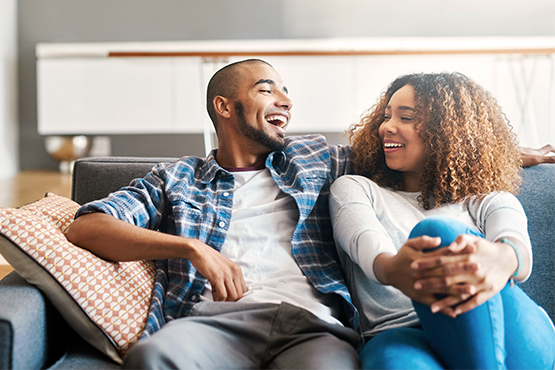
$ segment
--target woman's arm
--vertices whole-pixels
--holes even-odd
[[[351,258],[363,270],[367,277],[381,284],[393,286],[409,297],[417,301],[428,305],[436,301],[434,293],[453,294],[459,296],[459,301],[468,296],[468,287],[461,287],[457,286],[438,289],[434,287],[415,290],[414,286],[415,282],[427,276],[426,272],[415,270],[410,268],[413,261],[424,256],[423,250],[439,246],[436,239],[426,237],[414,239],[406,242],[406,234],[397,230],[399,223],[403,223],[407,215],[406,201],[402,199],[384,199],[380,197],[379,189],[375,188],[373,183],[358,176],[344,176],[337,180],[331,188],[330,203],[330,208],[335,240],[338,246],[344,250]],[[397,252],[392,235],[398,235],[399,243],[402,247]],[[413,225],[413,220],[406,220],[407,235]],[[431,256],[436,256],[439,252],[435,251],[425,254]],[[383,215],[392,212],[390,216]],[[399,207],[398,211],[391,210]]]
[[[374,272],[374,261],[377,255],[386,252],[392,254],[397,252],[391,238],[379,220],[373,207],[372,192],[368,181],[358,176],[342,176],[334,182],[331,188],[329,204],[334,236],[337,245],[344,250],[355,263],[359,265],[364,272],[370,279],[377,281]]]

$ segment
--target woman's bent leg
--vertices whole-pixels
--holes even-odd
[[[415,328],[394,328],[381,333],[370,340],[365,344],[359,353],[362,369],[386,369],[390,370],[397,369],[428,369],[432,370],[439,369],[444,369],[433,350],[430,348],[422,330]]]
[[[551,320],[545,311],[541,308],[519,288],[515,287],[503,289],[501,293],[504,307],[505,331],[506,364],[508,369],[555,369],[555,329]]]
[[[439,313],[434,315],[427,306],[413,302],[430,345],[438,355],[450,368],[495,368],[522,369],[555,369],[555,329],[551,320],[542,308],[529,298],[518,286],[512,287],[508,283],[501,292],[482,305],[454,319]],[[468,233],[482,236],[480,233],[455,220],[434,218],[425,220],[414,228],[410,237],[425,235],[442,237],[442,246],[448,246],[459,234]]]
[[[474,309],[453,319],[440,313],[433,314],[428,306],[413,301],[413,303],[422,325],[426,337],[430,345],[442,360],[449,368],[460,369],[505,369],[505,343],[503,303],[499,293],[485,303]],[[448,218],[429,218],[418,224],[411,233],[410,238],[425,235],[434,237],[438,236],[442,238],[441,247],[448,246],[461,234],[472,234],[482,236],[479,232],[456,220]]]
[[[433,314],[428,307],[417,302],[413,302],[423,327],[425,335],[430,345],[447,366],[454,369],[505,369],[505,338],[502,302],[499,293],[484,304],[454,319],[440,313]]]

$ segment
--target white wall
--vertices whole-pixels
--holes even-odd
[[[349,37],[356,36],[377,37],[388,36],[401,37],[414,36],[418,37],[489,36],[535,36],[555,34],[555,0],[512,1],[502,0],[467,0],[463,1],[449,0],[311,0],[281,0],[283,37],[303,38],[314,37]]]
[[[0,180],[10,177],[16,174],[18,167],[18,132],[17,109],[17,6],[17,0],[2,0],[0,3]]]

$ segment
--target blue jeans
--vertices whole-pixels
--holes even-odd
[[[377,335],[367,342],[359,353],[363,369],[553,369],[555,364],[555,330],[549,316],[517,286],[511,287],[508,283],[502,291],[480,306],[454,319],[440,313],[433,314],[428,306],[412,301],[423,328],[397,328],[387,330]],[[434,217],[421,221],[412,231],[409,238],[425,235],[442,237],[441,247],[448,246],[459,234],[471,234],[483,236],[481,233],[454,219]]]

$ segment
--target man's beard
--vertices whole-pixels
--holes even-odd
[[[238,118],[238,125],[239,129],[244,136],[252,141],[264,146],[272,151],[284,151],[286,145],[284,139],[283,141],[284,136],[278,133],[279,139],[273,138],[267,133],[264,130],[258,129],[248,124],[248,123],[244,114],[244,109],[242,104],[240,101],[236,101],[234,105]]]

